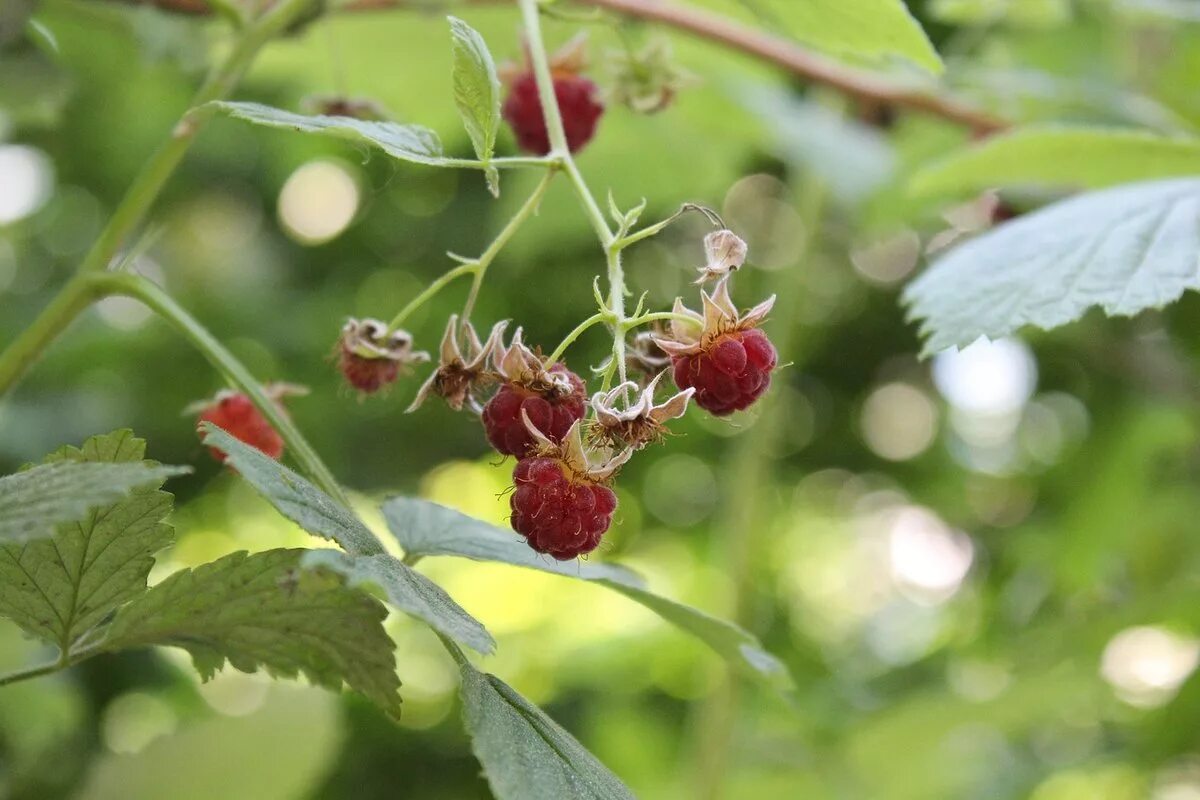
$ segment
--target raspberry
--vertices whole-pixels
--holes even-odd
[[[694,402],[716,416],[723,416],[746,408],[765,392],[770,384],[770,373],[777,364],[777,351],[760,329],[753,328],[725,334],[697,354],[673,356],[673,378],[680,389],[695,388]]]
[[[339,353],[338,367],[348,384],[362,393],[371,394],[396,381],[400,372],[400,364],[396,361],[380,358],[368,358],[343,350]]]
[[[246,395],[239,393],[223,392],[199,414],[198,422],[210,422],[246,444],[258,449],[271,458],[278,460],[283,455],[284,441]],[[211,454],[219,462],[224,463],[226,455],[216,448],[209,448]]]
[[[401,373],[406,373],[410,365],[430,360],[427,353],[413,351],[411,335],[402,330],[391,330],[383,322],[373,319],[352,319],[344,325],[339,338],[336,353],[338,368],[348,383],[362,394],[374,393],[396,381]]]
[[[591,140],[599,120],[605,109],[598,96],[597,87],[591,80],[576,74],[562,73],[553,77],[553,86],[562,117],[567,143],[571,152],[577,152]],[[503,115],[513,130],[520,148],[525,151],[539,155],[546,155],[551,149],[535,78],[532,72],[526,71],[515,78],[502,109]]]
[[[557,459],[550,457],[528,457],[518,461],[513,475],[516,488],[510,499],[512,528],[525,538],[533,550],[550,555],[558,560],[568,560],[594,550],[609,527],[617,502],[615,493],[604,484],[578,478]]]
[[[549,392],[542,392],[507,381],[484,407],[482,417],[488,440],[501,454],[523,457],[533,450],[535,444],[532,436],[524,424],[521,415],[523,409],[533,425],[549,439],[555,442],[561,441],[573,423],[584,416],[586,396],[584,383],[580,377],[560,364],[556,364],[547,372],[565,374],[572,388],[570,393],[565,395]]]

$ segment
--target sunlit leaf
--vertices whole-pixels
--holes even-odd
[[[909,187],[916,194],[966,192],[1004,186],[1035,185],[1100,188],[1133,181],[1200,174],[1200,139],[1170,138],[1138,130],[1046,126],[1027,128],[996,136],[930,164],[915,174]]]
[[[498,800],[631,800],[634,796],[627,787],[574,738],[538,708],[497,677],[481,672],[462,659],[460,663],[464,723],[472,740],[472,748],[482,765],[490,787]]]
[[[106,435],[89,438],[82,448],[66,447],[46,458],[48,465],[133,467],[132,478],[126,485],[139,487],[109,494],[124,499],[85,513],[77,521],[63,524],[48,538],[0,547],[0,614],[13,620],[24,630],[69,651],[118,606],[145,591],[147,575],[154,563],[154,554],[172,542],[173,530],[162,521],[172,509],[172,495],[158,490],[164,475],[177,473],[143,461],[146,443],[125,429]]]
[[[301,674],[316,684],[339,690],[344,682],[394,715],[400,714],[399,681],[395,671],[394,644],[381,626],[387,610],[375,600],[348,586],[339,575],[299,569],[304,550],[270,550],[250,555],[240,551],[194,569],[178,571],[121,609],[108,629],[103,647],[108,650],[149,645],[177,646],[188,650],[200,675],[208,680],[227,662],[244,673],[263,668],[273,675],[291,677]]]
[[[432,502],[401,497],[389,500],[382,508],[389,527],[408,555],[430,556],[443,555],[464,557],[482,561],[496,561],[590,581],[606,586],[640,603],[682,629],[697,637],[748,675],[779,690],[791,688],[791,679],[784,665],[764,649],[754,636],[735,625],[648,591],[638,574],[618,565],[588,562],[566,563],[539,556],[514,534]]]
[[[900,56],[934,73],[942,72],[943,64],[927,35],[902,0],[806,0],[787,3],[780,13],[786,13],[790,33],[805,43],[830,52],[877,60],[892,56]]]
[[[296,473],[209,423],[202,425],[205,443],[226,453],[229,464],[281,513],[312,534],[335,541],[350,553],[350,557],[337,559],[335,554],[313,557],[326,566],[348,575],[355,581],[375,583],[385,589],[388,600],[397,608],[424,621],[436,630],[482,652],[491,652],[495,643],[482,625],[456,603],[440,586],[390,556],[385,555],[379,542],[354,514]]]
[[[1079,319],[1090,307],[1101,307],[1109,316],[1129,316],[1148,308],[1159,308],[1179,298],[1186,289],[1200,289],[1200,179],[1182,179],[1129,184],[1077,196],[1024,216],[952,249],[909,286],[904,296],[912,318],[921,320],[921,330],[927,337],[923,351],[927,356],[949,347],[963,347],[981,337],[994,338],[1008,335],[1027,325],[1048,329]]]
[[[461,118],[472,142],[477,158],[487,164],[493,156],[500,119],[500,84],[493,59],[482,36],[461,19],[452,16],[448,18],[451,27],[453,63],[452,70],[454,98]],[[494,195],[498,194],[498,172],[489,166],[487,173],[489,187]]]

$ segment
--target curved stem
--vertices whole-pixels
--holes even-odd
[[[478,276],[480,269],[478,262],[469,262],[449,270],[430,284],[399,311],[388,325],[388,334],[400,327],[407,318],[416,310],[435,295],[443,288],[458,277],[469,274]]]
[[[612,320],[612,315],[605,312],[599,312],[580,323],[570,332],[566,336],[548,357],[545,364],[546,368],[553,366],[561,357],[567,348],[585,331],[596,324]]]
[[[54,662],[34,667],[19,670],[0,676],[0,686],[4,686],[21,681],[43,676],[57,672],[69,665],[59,661]]]
[[[187,151],[201,126],[205,115],[193,115],[188,112],[176,126],[169,137],[149,159],[126,192],[100,236],[82,262],[80,272],[105,270],[130,233],[138,226]],[[209,102],[225,98],[231,93],[261,48],[296,19],[313,0],[280,0],[242,32],[226,59],[215,67],[192,100],[191,108],[195,109]]]
[[[106,273],[93,278],[105,294],[119,294],[138,300],[160,316],[203,354],[208,362],[249,398],[284,440],[292,457],[327,494],[348,507],[348,501],[339,483],[297,428],[295,424],[267,394],[250,372],[210,333],[159,286],[139,275],[128,273]]]
[[[84,275],[77,275],[66,284],[30,325],[19,334],[0,355],[0,397],[12,388],[52,342],[63,332],[76,317],[102,295],[97,293],[97,287]]]
[[[461,317],[461,324],[466,325],[469,321],[487,270],[490,265],[519,229],[536,211],[556,173],[559,163],[556,159],[552,165],[523,204],[487,248],[474,263],[478,266]]]
[[[689,316],[675,312],[649,312],[633,318],[626,319],[625,327],[627,331],[645,324],[658,321],[677,321],[695,324],[696,320]]]

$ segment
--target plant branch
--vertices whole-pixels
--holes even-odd
[[[412,313],[434,296],[443,288],[457,278],[468,274],[478,276],[479,266],[477,262],[468,262],[451,269],[432,282],[419,294],[407,303],[394,317],[388,325],[388,333],[398,329]]]
[[[612,321],[612,315],[605,312],[598,312],[580,323],[571,331],[564,338],[552,353],[547,357],[545,366],[548,368],[552,366],[560,359],[567,348],[584,332],[596,324]]]
[[[669,0],[574,0],[579,4],[602,8],[624,16],[660,23],[744,53],[772,64],[810,82],[823,84],[856,98],[913,110],[964,125],[981,134],[993,133],[1008,127],[1010,122],[941,92],[904,85],[869,71],[853,68],[804,48],[788,38],[764,31],[716,13]],[[429,7],[429,0],[348,0],[335,10],[347,12],[366,12],[405,8],[420,9]],[[156,6],[165,10],[189,14],[212,13],[204,0],[119,0],[128,3]],[[473,4],[492,4],[509,0],[468,0]]]
[[[138,300],[160,316],[203,354],[216,370],[249,398],[284,440],[293,458],[324,491],[345,506],[349,505],[342,488],[328,468],[305,439],[289,416],[268,396],[262,386],[245,367],[209,332],[158,285],[135,273],[105,273],[92,278],[104,294],[122,295]]]
[[[59,671],[69,665],[57,660],[53,662],[35,667],[17,670],[4,675],[0,676],[0,686],[4,686],[21,681],[43,676]]]

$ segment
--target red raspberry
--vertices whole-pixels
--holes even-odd
[[[553,84],[563,123],[568,146],[571,152],[577,152],[591,140],[599,120],[605,109],[598,96],[597,86],[590,80],[577,74],[561,73],[553,77]],[[532,72],[526,71],[514,80],[502,110],[504,118],[512,128],[522,150],[539,155],[546,155],[551,149],[535,78]]]
[[[209,422],[221,428],[237,439],[258,449],[271,458],[278,460],[284,452],[284,441],[246,395],[239,393],[223,392],[199,414],[198,422]],[[209,448],[211,454],[219,462],[224,463],[226,455],[216,448]]]
[[[561,364],[556,364],[548,371],[552,373],[565,373],[573,389],[569,395],[546,394],[508,382],[503,385],[484,407],[482,417],[488,440],[499,453],[522,458],[534,449],[534,440],[522,420],[521,411],[525,411],[533,425],[553,442],[561,441],[575,421],[585,416],[586,388],[581,378]]]
[[[343,349],[339,354],[338,367],[348,384],[361,393],[372,394],[396,381],[400,372],[400,362],[379,358],[365,358]]]
[[[594,550],[609,527],[617,502],[615,493],[607,486],[585,479],[574,478],[558,459],[550,457],[528,457],[518,461],[513,475],[516,488],[510,499],[512,528],[527,540],[530,547],[540,553],[548,554],[558,560],[568,560]]]
[[[767,337],[760,329],[753,328],[724,334],[702,351],[691,355],[672,357],[674,381],[680,389],[695,388],[694,402],[716,416],[723,416],[748,407],[767,390],[771,382],[770,373],[778,363],[776,350]]]

